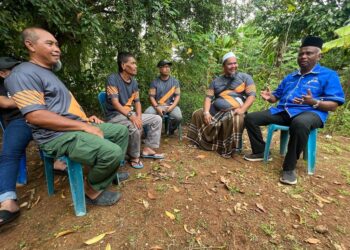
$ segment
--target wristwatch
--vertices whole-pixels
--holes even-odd
[[[211,114],[207,111],[204,111],[203,114],[206,115]]]
[[[129,111],[126,115],[126,116],[128,119],[133,115],[132,111]]]
[[[319,106],[321,101],[319,100],[317,100],[316,105],[315,103],[312,107],[315,109],[317,109]]]

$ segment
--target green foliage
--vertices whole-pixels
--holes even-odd
[[[0,26],[0,54],[26,58],[26,53],[20,38],[20,32],[27,26],[39,26],[47,29],[55,35],[60,43],[62,52],[63,70],[59,72],[59,76],[76,97],[88,114],[100,113],[96,94],[105,88],[105,82],[108,75],[117,70],[116,55],[121,51],[128,51],[134,53],[138,61],[138,72],[137,79],[140,85],[142,103],[144,109],[149,105],[148,96],[149,83],[159,74],[156,65],[159,60],[166,58],[175,61],[171,73],[181,81],[181,99],[180,104],[186,121],[189,120],[193,111],[202,107],[206,89],[214,77],[222,72],[221,58],[226,52],[231,51],[238,55],[239,70],[253,76],[258,92],[266,87],[276,88],[285,75],[297,69],[296,56],[300,39],[306,34],[322,35],[327,40],[333,39],[334,30],[339,37],[329,45],[334,48],[325,54],[322,64],[334,69],[340,73],[348,101],[349,99],[349,66],[350,54],[348,48],[348,14],[350,10],[350,2],[343,0],[339,1],[329,0],[319,2],[309,1],[271,0],[267,1],[257,0],[241,3],[217,0],[184,0],[124,1],[116,0],[82,1],[68,0],[64,1],[46,0],[5,0],[0,2],[0,22],[4,24]],[[326,129],[328,132],[339,131],[349,133],[350,118],[348,102],[330,116]],[[258,98],[250,110],[262,110],[270,105]]]

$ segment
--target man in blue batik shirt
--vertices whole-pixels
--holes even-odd
[[[259,126],[274,124],[289,126],[289,132],[290,136],[287,153],[283,163],[283,172],[279,182],[292,185],[297,183],[297,178],[295,170],[297,161],[301,153],[306,146],[309,134],[312,129],[323,127],[328,115],[328,111],[335,111],[337,107],[345,102],[344,94],[337,72],[322,66],[318,63],[321,58],[321,51],[323,43],[322,39],[318,37],[308,36],[303,41],[299,51],[297,61],[301,69],[288,75],[280,84],[276,90],[272,92],[268,89],[261,92],[262,98],[271,103],[279,101],[276,107],[272,107],[268,110],[248,114],[245,118],[245,123],[252,149],[252,153],[243,157],[249,161],[262,161],[264,153],[265,143],[262,137],[261,131]]]

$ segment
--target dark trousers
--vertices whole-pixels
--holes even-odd
[[[3,136],[3,141],[2,150],[0,156],[0,202],[7,200],[17,199],[16,192],[16,182],[19,168],[20,164],[20,160],[27,146],[32,139],[32,130],[27,124],[24,118],[20,118],[11,121],[6,127]]]
[[[317,114],[310,112],[304,112],[291,118],[286,111],[274,115],[273,116],[269,110],[264,110],[266,111],[255,112],[247,114],[245,118],[245,124],[251,145],[253,154],[263,153],[265,148],[265,143],[262,136],[260,126],[265,126],[271,124],[275,124],[289,126],[289,134],[290,136],[288,146],[288,150],[283,163],[283,170],[285,171],[294,170],[301,153],[305,148],[307,143],[309,134],[312,129],[319,128],[323,125],[322,121]]]

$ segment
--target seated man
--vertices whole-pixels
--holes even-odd
[[[252,149],[252,154],[243,157],[249,161],[263,161],[265,143],[262,137],[261,131],[259,126],[265,126],[272,123],[282,125],[289,126],[289,132],[290,136],[288,146],[288,150],[283,163],[283,172],[279,182],[286,184],[297,184],[297,177],[295,171],[297,160],[307,144],[309,134],[312,129],[323,127],[328,115],[328,111],[335,111],[338,106],[344,103],[344,95],[339,78],[336,72],[317,64],[321,57],[321,50],[323,42],[320,37],[308,37],[305,38],[300,47],[297,59],[300,69],[288,75],[280,84],[276,90],[272,92],[268,89],[261,92],[262,98],[271,103],[279,101],[278,105],[267,110],[248,114],[245,119],[245,123]]]
[[[27,28],[22,33],[23,41],[29,53],[30,61],[22,63],[14,68],[10,76],[6,78],[5,85],[25,118],[32,128],[33,137],[38,143],[41,149],[47,153],[56,157],[65,155],[74,161],[91,166],[85,184],[86,200],[88,204],[99,205],[112,205],[119,200],[121,194],[106,190],[116,177],[116,172],[121,162],[124,158],[128,140],[128,132],[125,126],[104,123],[95,116],[87,118],[84,112],[73,96],[52,70],[59,60],[61,52],[56,39],[52,34],[41,28]]]
[[[158,63],[157,67],[159,68],[160,76],[150,83],[149,95],[150,101],[152,105],[145,110],[144,114],[157,114],[161,116],[168,114],[170,118],[169,134],[173,134],[176,129],[181,122],[182,118],[182,114],[180,108],[177,106],[180,100],[180,88],[179,81],[170,75],[170,68],[172,63],[166,60],[163,60]]]
[[[144,126],[148,127],[147,135],[144,141],[145,145],[142,152],[142,157],[160,159],[165,158],[160,154],[156,154],[154,149],[159,148],[162,125],[162,120],[160,116],[148,114],[142,114],[141,105],[139,98],[139,93],[138,84],[134,77],[137,73],[137,68],[136,61],[133,55],[125,52],[118,53],[118,65],[119,73],[113,73],[108,76],[106,86],[107,99],[106,104],[107,114],[106,114],[108,122],[121,124],[127,126],[129,130],[129,144],[127,152],[130,158],[129,162],[132,168],[143,168],[143,164],[140,160],[141,135]],[[135,112],[133,109],[135,105]]]
[[[244,115],[255,100],[256,88],[251,76],[245,73],[237,72],[238,66],[236,57],[231,51],[222,58],[222,63],[224,74],[214,79],[208,88],[204,103],[204,107],[194,112],[188,130],[187,138],[196,145],[205,150],[215,150],[222,156],[228,158],[234,155],[234,152],[240,150],[244,126],[243,121]]]
[[[0,211],[0,226],[5,224],[15,219],[19,216],[19,208],[16,202],[17,198],[16,191],[16,186],[24,185],[21,183],[16,183],[20,165],[21,158],[25,152],[26,147],[32,139],[32,130],[27,124],[16,104],[14,100],[8,96],[9,94],[4,85],[4,79],[10,75],[12,68],[21,63],[21,62],[9,57],[0,57],[0,116],[2,121],[2,125],[4,129],[3,137],[2,150],[0,156],[0,179],[2,180],[0,183],[0,202],[1,206]],[[54,165],[56,174],[57,173],[63,174],[66,167],[65,163],[59,160],[56,160]]]

